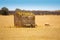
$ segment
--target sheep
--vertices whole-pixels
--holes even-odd
[[[45,26],[50,26],[50,24],[46,23]]]

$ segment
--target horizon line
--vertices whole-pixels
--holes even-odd
[[[24,9],[18,8],[12,9],[8,8],[9,11],[15,11],[17,9],[29,11],[59,11],[60,9],[51,9],[53,10],[49,9]],[[0,9],[1,11],[1,7]]]

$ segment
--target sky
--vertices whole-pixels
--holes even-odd
[[[6,7],[11,10],[15,10],[17,8],[24,10],[60,10],[60,0],[0,0],[0,10],[2,7]]]

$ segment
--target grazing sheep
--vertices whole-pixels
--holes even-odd
[[[50,26],[47,22],[45,25],[46,26]]]

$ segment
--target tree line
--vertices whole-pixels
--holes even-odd
[[[30,13],[31,12],[36,15],[60,15],[60,10],[54,11],[30,11],[22,10],[17,8],[16,10],[12,12],[13,11],[9,11],[9,9],[5,7],[2,7],[0,11],[0,15],[6,15],[13,14],[13,15],[17,12],[26,12],[24,13],[29,12]]]

